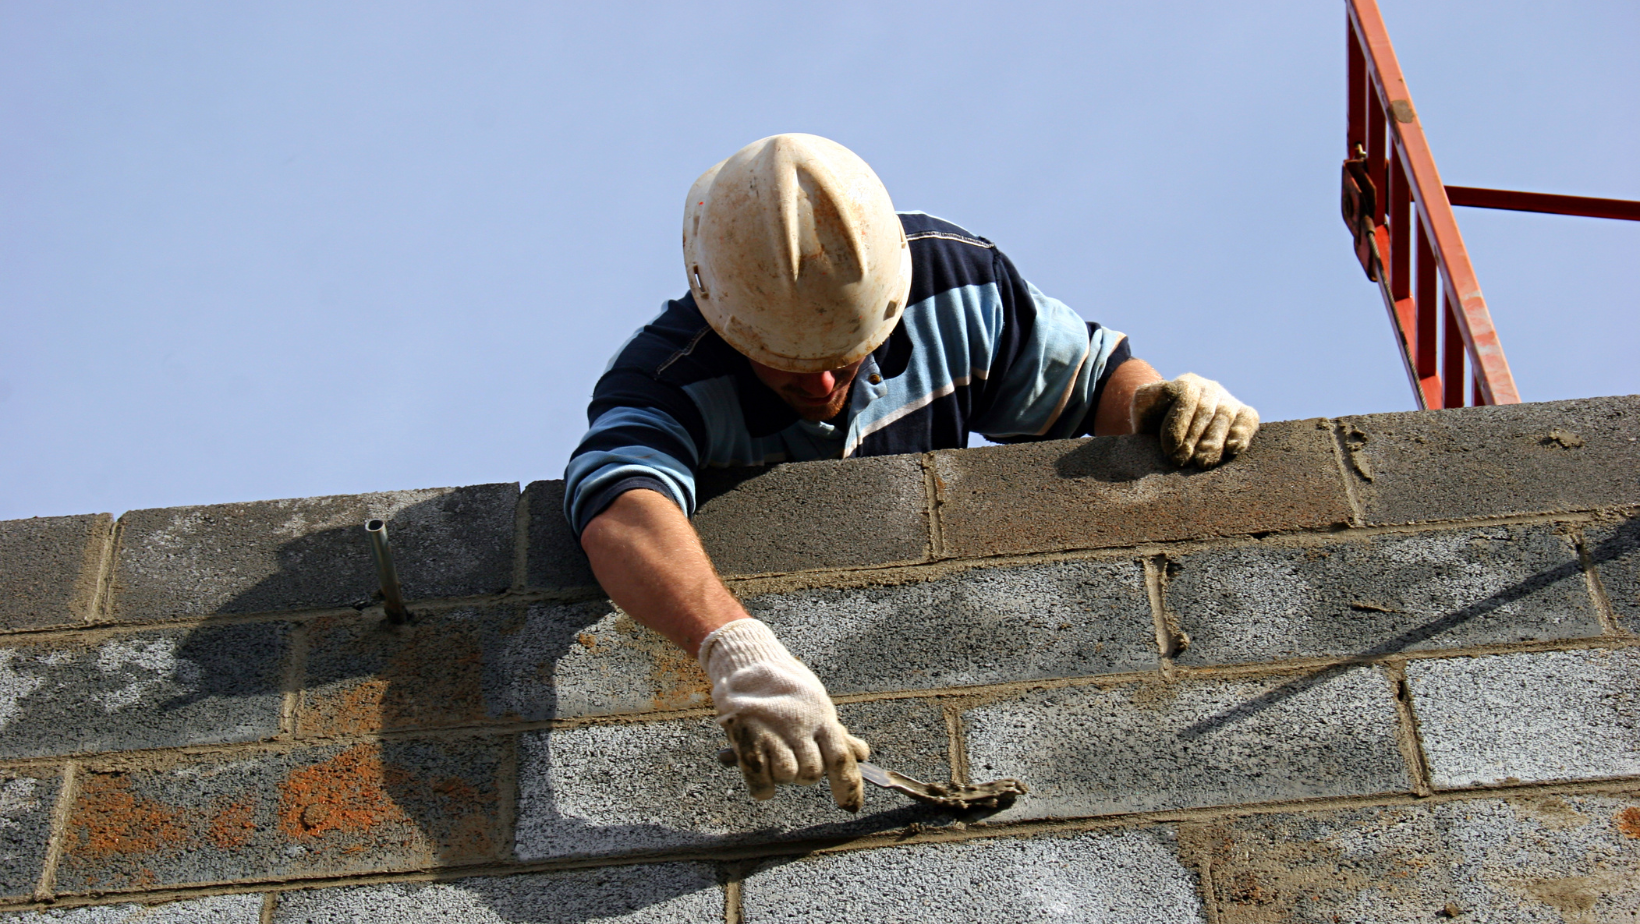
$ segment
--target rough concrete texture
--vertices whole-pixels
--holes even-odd
[[[1030,791],[1000,819],[1071,817],[1307,798],[1405,791],[1411,785],[1394,737],[1396,719],[1390,682],[1374,668],[1354,668],[1271,679],[1129,683],[1106,689],[1079,687],[1044,690],[970,709],[964,717],[970,778],[977,780],[1011,777],[1024,781]]]
[[[40,877],[50,833],[52,811],[60,788],[60,777],[32,776],[16,771],[0,772],[0,900],[25,897],[32,893]],[[52,771],[31,771],[44,774]]]
[[[105,514],[0,521],[0,629],[25,629],[81,624],[94,615],[93,610],[112,520]]]
[[[1164,460],[1154,436],[1131,436],[1048,442],[935,453],[942,555],[957,558],[1040,551],[1128,546],[1150,541],[1193,539],[1305,528],[1320,528],[1349,522],[1350,509],[1326,421],[1295,421],[1266,424],[1244,456],[1211,471],[1177,470]]]
[[[1640,503],[1640,395],[1345,418],[1338,421],[1356,491],[1369,525],[1585,509]]]
[[[626,853],[696,845],[717,845],[809,837],[836,837],[903,828],[912,823],[934,824],[948,819],[942,812],[912,803],[901,795],[867,785],[865,807],[857,818],[834,806],[825,782],[806,788],[784,788],[769,802],[752,802],[737,769],[718,765],[715,754],[728,743],[714,722],[705,718],[675,722],[587,727],[527,734],[520,743],[519,800],[515,852],[520,860]],[[945,721],[938,706],[913,699],[839,705],[840,717],[850,730],[873,745],[873,761],[924,781],[950,779]]]
[[[124,904],[56,909],[0,915],[0,924],[260,924],[263,896],[255,894],[216,895],[215,896],[155,905]]]
[[[1528,782],[1640,775],[1640,648],[1611,650],[1541,652],[1487,657],[1413,661],[1407,665],[1407,676],[1434,787],[1447,788],[1518,781]]]
[[[923,470],[917,456],[888,456],[850,460],[833,460],[779,465],[766,469],[709,469],[698,474],[699,501],[694,524],[720,573],[730,575],[836,568],[928,559],[929,534]]]
[[[369,518],[386,519],[397,570],[407,599],[469,596],[504,591],[511,582],[517,484],[492,485],[135,511],[124,514],[117,563],[114,615],[125,620],[347,606],[369,600],[379,587],[372,555],[362,524]]]
[[[417,617],[411,624],[395,628],[379,618],[339,617],[316,619],[311,626],[305,690],[299,724],[302,734],[351,735],[386,729],[426,728],[698,708],[710,704],[709,686],[695,659],[602,601],[579,604],[503,605]]]
[[[1543,795],[1507,800],[1476,800],[1303,814],[1271,814],[1182,829],[1179,840],[1209,857],[1211,896],[1219,924],[1377,924],[1402,921],[1569,922],[1608,924],[1640,918],[1640,797]]]
[[[995,839],[956,844],[931,844],[772,861],[744,880],[742,891],[743,920],[748,924],[769,922],[914,921],[924,924],[1012,924],[1027,921],[1097,922],[1101,924],[1192,924],[1205,921],[1195,874],[1180,865],[1170,831],[1149,829],[1025,840]]]
[[[958,686],[1154,669],[1159,658],[1142,565],[1134,561],[1113,562],[1067,562],[1019,567],[972,569],[928,582],[846,589],[822,589],[755,597],[747,601],[748,611],[771,626],[787,647],[821,676],[834,694]]]
[[[534,590],[559,590],[596,587],[597,583],[585,554],[570,527],[564,512],[565,488],[562,480],[532,482],[525,490],[525,507],[528,516],[526,584]]]
[[[497,772],[506,743],[495,739],[402,740],[278,753],[187,760],[165,769],[83,773],[66,828],[55,888],[62,894],[140,889],[176,885],[457,865],[493,860],[501,854]]]
[[[1385,655],[1403,651],[1602,635],[1601,621],[1571,542],[1547,526],[1537,525],[1372,536],[1303,547],[1255,545],[1207,550],[1178,557],[1167,568],[1166,601],[1192,642],[1176,659],[1186,665],[1265,661],[1320,655]]]
[[[1629,633],[1640,634],[1640,516],[1631,516],[1616,523],[1604,523],[1586,528],[1584,534],[1585,549],[1605,591],[1613,615]]]
[[[0,649],[0,757],[17,758],[258,740],[278,733],[281,704],[281,679],[288,646],[288,628],[280,622],[176,629],[94,637],[83,644],[60,642]]]
[[[468,879],[439,884],[399,883],[281,894],[272,924],[578,924],[591,921],[636,924],[689,924],[724,920],[724,896],[713,868],[703,864],[676,863],[656,865],[637,865],[546,874]]]

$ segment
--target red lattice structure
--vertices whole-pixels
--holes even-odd
[[[1348,0],[1348,109],[1347,154],[1343,172],[1342,212],[1354,238],[1356,255],[1370,280],[1377,282],[1398,338],[1402,359],[1420,409],[1464,406],[1467,378],[1470,404],[1512,404],[1521,401],[1455,219],[1454,205],[1640,220],[1640,202],[1443,185],[1375,0]]]

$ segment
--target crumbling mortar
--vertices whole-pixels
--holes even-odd
[[[940,516],[940,508],[943,502],[941,490],[943,483],[937,472],[934,453],[923,453],[919,459],[924,481],[923,509],[928,535],[928,556],[931,562],[944,558],[943,526]]]
[[[1172,557],[1162,554],[1145,558],[1145,581],[1155,627],[1159,656],[1159,668],[1164,679],[1173,680],[1175,658],[1189,646],[1190,639],[1177,615],[1167,604],[1167,582],[1179,566]]]
[[[742,900],[744,878],[755,864],[744,863],[725,864],[719,869],[725,869],[727,874],[722,886],[724,905],[723,917],[726,924],[741,924],[744,918]]]
[[[1438,791],[1426,800],[1403,793],[1293,800],[995,824],[981,823],[933,828],[915,827],[860,837],[832,837],[558,859],[525,863],[487,863],[358,874],[237,880],[152,890],[113,890],[59,897],[54,907],[73,907],[131,901],[154,903],[223,894],[398,883],[447,882],[483,876],[505,876],[672,862],[753,864],[780,857],[838,853],[915,844],[948,843],[1041,836],[1068,836],[1088,832],[1214,824],[1263,815],[1299,812],[1312,813],[1517,797],[1542,798],[1549,795],[1615,795],[1640,799],[1640,777],[1591,781],[1508,784],[1478,789]],[[39,901],[0,902],[0,912],[42,908]]]
[[[502,861],[516,861],[516,823],[519,798],[519,758],[518,739],[510,736],[504,743],[496,773],[496,795],[497,813],[496,817],[497,841],[501,844],[499,856]]]
[[[1318,420],[1318,427],[1328,429],[1333,437],[1331,441],[1335,463],[1350,509],[1350,525],[1355,528],[1365,524],[1364,508],[1356,492],[1356,478],[1352,476],[1352,468],[1355,475],[1368,482],[1372,481],[1371,473],[1365,470],[1363,461],[1358,459],[1354,450],[1349,446],[1342,422],[1335,419]],[[1361,440],[1365,442],[1366,436],[1361,433]]]
[[[116,519],[103,534],[93,595],[85,617],[85,622],[92,625],[109,621],[111,616],[114,576],[120,542],[123,534],[123,522]]]
[[[40,876],[32,896],[33,900],[39,902],[51,902],[54,897],[56,873],[69,836],[68,827],[74,803],[78,793],[78,767],[74,761],[68,761],[62,764],[60,788],[52,810],[46,851]]]
[[[1186,667],[1175,664],[1171,678],[1162,678],[1153,670],[1027,680],[969,686],[840,694],[833,698],[839,704],[864,703],[906,699],[952,701],[952,708],[967,709],[1043,690],[1077,687],[1107,689],[1143,683],[1285,677],[1341,668],[1382,664],[1386,662],[1564,651],[1621,650],[1640,647],[1640,635],[1480,645],[1468,648],[1407,651],[1368,656],[1348,656]],[[474,738],[514,736],[536,731],[644,724],[713,717],[711,707],[684,709],[556,718],[536,721],[505,721],[431,727],[407,727],[350,735],[312,734],[247,742],[217,743],[98,752],[85,752],[0,760],[0,769],[26,770],[59,765],[65,759],[79,760],[102,773],[172,766],[201,756],[234,759],[267,754],[286,754],[313,748],[410,740],[465,740]]]
[[[1599,511],[1573,514],[1547,513],[1458,519],[1427,523],[1414,523],[1352,527],[1331,526],[1314,529],[1261,531],[1244,535],[1146,542],[1130,546],[1004,554],[915,563],[886,563],[809,571],[771,572],[729,577],[724,580],[740,596],[822,589],[847,589],[920,583],[956,575],[971,570],[1069,562],[1110,562],[1133,561],[1155,556],[1180,557],[1196,552],[1252,547],[1309,548],[1381,536],[1414,536],[1426,533],[1501,526],[1550,524],[1567,527],[1596,520],[1614,508],[1603,508]]]
[[[1151,541],[1129,546],[945,559],[936,562],[903,560],[851,567],[732,576],[724,581],[741,596],[815,589],[841,589],[925,582],[975,569],[1062,562],[1111,562],[1248,546],[1308,547],[1384,535],[1414,535],[1435,531],[1497,526],[1551,524],[1568,529],[1640,514],[1640,507],[1616,506],[1561,512],[1455,519],[1356,527],[1274,531],[1253,534],[1172,541]],[[142,630],[182,629],[267,622],[304,623],[323,618],[383,619],[380,605],[364,607],[341,606],[169,618],[117,619],[110,617],[83,626],[0,629],[0,638],[45,642],[97,640]],[[436,615],[458,610],[542,604],[573,604],[607,599],[607,595],[597,585],[577,588],[509,590],[498,594],[411,600],[413,613]],[[112,606],[112,597],[106,593],[97,605],[105,614]],[[107,540],[115,546],[118,523]],[[118,549],[110,547],[110,570]]]
[[[285,668],[281,683],[281,702],[279,732],[280,737],[295,737],[300,727],[303,695],[306,678],[306,664],[310,638],[309,627],[305,622],[293,625],[287,637],[288,645]]]
[[[1385,662],[1382,669],[1392,687],[1397,719],[1395,738],[1407,770],[1413,793],[1420,797],[1427,797],[1433,792],[1430,769],[1422,745],[1420,729],[1412,701],[1411,689],[1406,676],[1406,660],[1399,659]]]
[[[1618,621],[1598,569],[1588,549],[1584,530],[1578,529],[1571,538],[1583,574],[1603,631],[1608,635],[1621,638],[1630,635]]]
[[[966,736],[962,718],[963,708],[952,702],[947,702],[942,705],[942,712],[947,732],[947,752],[951,781],[960,784],[971,783],[966,750]]]
[[[1183,865],[1196,871],[1198,894],[1201,900],[1207,924],[1218,924],[1221,916],[1217,900],[1217,891],[1213,877],[1212,850],[1206,849],[1202,841],[1205,836],[1206,826],[1197,824],[1180,824],[1175,827],[1178,858]]]
[[[510,591],[521,592],[528,587],[528,562],[530,513],[529,496],[527,491],[521,491],[515,503],[514,522],[512,577]]]

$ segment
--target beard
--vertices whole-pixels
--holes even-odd
[[[801,418],[813,422],[827,421],[841,413],[847,402],[852,382],[852,377],[849,383],[843,383],[824,399],[822,403],[793,389],[779,392],[783,400],[796,411]]]

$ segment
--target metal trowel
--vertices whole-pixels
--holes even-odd
[[[1026,787],[1019,780],[1008,778],[979,784],[947,783],[926,783],[865,761],[857,761],[863,780],[879,787],[899,792],[921,802],[958,812],[999,811],[1010,807],[1018,797],[1026,793]],[[733,748],[724,748],[718,754],[718,761],[726,766],[736,766],[738,762]]]

